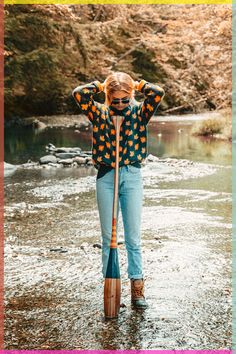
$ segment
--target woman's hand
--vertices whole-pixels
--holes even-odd
[[[105,86],[105,80],[104,82],[99,84],[102,86],[100,86],[102,91],[104,92]]]
[[[139,81],[138,83],[138,81],[134,81],[134,90],[138,90]]]
[[[106,79],[105,81],[100,83],[101,87],[103,92],[105,92],[106,84]]]

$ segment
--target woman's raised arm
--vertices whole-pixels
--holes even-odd
[[[97,93],[103,91],[103,84],[98,81],[95,81],[88,84],[82,85],[77,87],[73,90],[72,94],[76,102],[79,106],[84,114],[88,116],[89,120],[93,123],[95,118],[97,118],[97,116],[101,114],[100,109],[101,111],[101,104],[98,103],[94,101],[93,96]]]
[[[139,81],[141,82],[136,82],[135,85],[135,89],[141,92],[145,95],[145,99],[143,103],[141,103],[141,116],[144,120],[145,124],[147,124],[152,116],[154,115],[156,110],[165,94],[164,90],[160,87],[158,85],[152,84],[144,80]]]

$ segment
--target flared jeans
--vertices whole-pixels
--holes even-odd
[[[127,165],[119,168],[119,190],[118,194],[119,204],[118,211],[121,210],[124,229],[124,236],[128,259],[128,277],[131,279],[143,279],[141,248],[141,237],[140,233],[141,223],[141,217],[143,194],[143,189],[141,172],[141,168],[138,168],[131,165]],[[101,227],[102,241],[102,271],[105,279],[109,255],[112,230],[112,213],[113,205],[114,183],[114,168],[102,177],[97,179],[96,184],[96,193]]]

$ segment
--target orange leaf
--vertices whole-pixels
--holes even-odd
[[[141,132],[145,131],[145,126],[143,125],[141,125],[139,131]]]
[[[147,104],[147,108],[149,111],[153,111],[153,107],[149,104]]]
[[[77,101],[80,102],[81,100],[81,95],[78,93],[77,92],[75,96]]]
[[[81,104],[81,109],[83,110],[87,110],[88,106],[88,104]]]
[[[140,139],[142,143],[146,142],[146,137],[141,137]]]
[[[161,97],[157,95],[154,100],[156,101],[154,102],[159,102],[161,99]]]

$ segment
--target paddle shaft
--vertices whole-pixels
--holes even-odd
[[[115,162],[114,183],[114,197],[113,202],[112,223],[112,234],[110,248],[117,248],[117,237],[116,233],[117,225],[117,219],[118,199],[118,194],[119,174],[119,150],[120,144],[119,146],[120,136],[120,128],[124,118],[121,116],[115,116],[114,115],[113,120],[115,126],[116,134],[116,149]]]
[[[119,169],[119,150],[120,128],[124,117],[118,116],[114,116],[113,121],[115,126],[116,134],[116,152],[114,180],[114,194],[113,199],[112,222],[112,231],[110,247],[110,251],[108,263],[107,274],[104,285],[104,309],[105,317],[110,319],[118,317],[120,307],[121,287],[121,283],[120,276],[118,260],[117,247],[117,237],[116,232],[117,222],[118,200]]]

